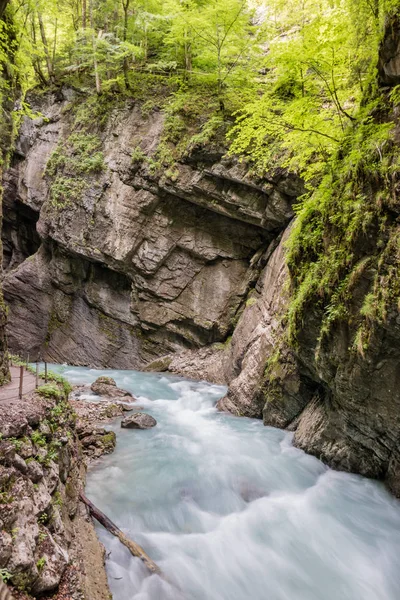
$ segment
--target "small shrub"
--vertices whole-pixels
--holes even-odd
[[[47,444],[46,440],[43,434],[38,431],[33,431],[31,435],[31,439],[34,445],[41,447],[45,447]]]
[[[46,558],[43,556],[36,562],[36,566],[39,572],[41,572],[44,568],[46,564]]]
[[[67,397],[72,390],[72,387],[68,380],[61,375],[52,371],[48,371],[47,376],[48,380],[59,384],[62,385],[65,394]],[[40,376],[43,380],[45,377],[45,373],[41,371]]]
[[[58,386],[54,383],[48,383],[41,386],[37,389],[37,393],[46,398],[51,398],[60,399],[61,397],[61,391]]]
[[[73,200],[80,200],[87,186],[86,181],[81,178],[74,178],[61,175],[58,175],[51,184],[50,189],[50,198],[52,206],[56,208],[63,208],[71,204]]]
[[[146,159],[146,155],[140,147],[141,146],[136,146],[133,150],[131,156],[131,160],[133,165],[137,165],[141,163]]]

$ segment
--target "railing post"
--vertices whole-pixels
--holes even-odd
[[[38,388],[39,378],[39,364],[40,363],[36,362],[36,379],[35,386],[36,390]]]
[[[23,382],[24,366],[22,365],[20,365],[20,375],[19,392],[19,399],[22,399],[23,386]]]
[[[44,369],[45,377],[45,383],[47,383],[48,374],[47,371],[47,362],[45,362],[45,371]]]

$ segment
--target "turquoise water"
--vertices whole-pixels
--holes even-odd
[[[116,453],[103,458],[88,473],[87,496],[150,554],[172,581],[176,582],[187,600],[400,600],[400,503],[389,495],[381,484],[361,477],[332,471],[316,459],[292,447],[290,433],[263,426],[260,421],[222,415],[215,410],[215,402],[226,392],[224,387],[161,375],[122,371],[96,371],[83,368],[57,367],[72,383],[90,383],[100,374],[107,374],[139,398],[140,405],[157,419],[158,427],[147,431],[121,430],[119,420],[110,427],[118,433]],[[177,600],[176,589],[154,576],[149,576],[140,561],[131,557],[118,540],[99,527],[98,532],[108,552],[107,568],[114,600]]]

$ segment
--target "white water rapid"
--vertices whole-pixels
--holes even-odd
[[[73,383],[90,383],[101,374],[107,374],[139,398],[139,404],[159,421],[157,427],[147,431],[121,430],[119,420],[109,427],[118,433],[116,452],[100,460],[89,471],[86,495],[133,539],[142,545],[172,581],[177,582],[185,600],[400,600],[400,503],[389,495],[381,484],[358,476],[332,471],[316,459],[291,446],[291,433],[263,426],[260,421],[219,414],[214,403],[226,392],[224,387],[161,375],[122,371],[96,371],[82,368],[58,367],[59,371]],[[118,540],[99,527],[98,532],[109,554],[107,567],[114,600],[177,600],[176,590],[156,576],[149,576],[140,561],[131,557]]]

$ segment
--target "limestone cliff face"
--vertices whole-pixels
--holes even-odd
[[[140,105],[135,102],[120,104],[111,110],[106,123],[101,126],[94,123],[85,139],[97,139],[105,163],[94,173],[86,173],[78,182],[69,162],[77,159],[71,140],[77,140],[71,106],[82,101],[69,89],[33,101],[33,106],[42,116],[23,123],[12,165],[6,176],[4,235],[6,276],[4,282],[5,297],[9,306],[9,343],[13,350],[55,361],[125,368],[140,368],[159,357],[187,348],[199,348],[215,342],[223,342],[232,331],[249,290],[254,285],[261,267],[260,258],[271,243],[287,225],[292,216],[291,204],[301,188],[296,180],[283,175],[261,182],[249,179],[244,168],[224,158],[222,149],[201,149],[176,165],[172,175],[152,170],[151,158],[160,142],[165,119],[159,110],[143,116]]]

